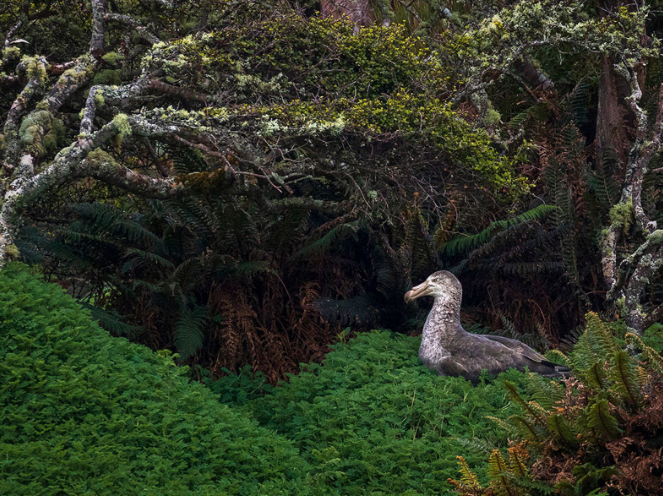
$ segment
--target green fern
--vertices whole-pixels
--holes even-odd
[[[536,426],[527,419],[521,416],[516,416],[509,417],[509,423],[516,428],[522,438],[532,440],[539,442],[542,440],[541,432]]]
[[[325,253],[335,244],[349,237],[356,235],[356,234],[360,228],[358,221],[341,224],[333,228],[323,236],[317,240],[300,249],[296,254],[297,257],[305,257]]]
[[[509,475],[509,468],[499,450],[494,450],[489,459],[488,466],[488,473],[490,481],[490,486],[497,496],[517,496],[519,493],[518,489],[512,485]]]
[[[126,273],[141,267],[148,266],[155,266],[167,269],[175,269],[174,264],[169,260],[161,256],[156,253],[138,249],[139,248],[128,248],[126,251],[126,261],[122,267],[122,272]]]
[[[542,406],[545,410],[549,411],[555,408],[561,404],[564,398],[565,392],[564,387],[556,381],[547,378],[535,373],[531,373],[528,382],[527,389],[533,401]]]
[[[504,385],[511,399],[515,403],[520,404],[533,419],[538,423],[543,424],[545,423],[543,418],[540,414],[529,402],[522,398],[521,394],[513,383],[505,380]]]
[[[103,328],[112,333],[121,336],[130,336],[140,331],[140,327],[126,323],[121,315],[117,312],[113,310],[106,310],[98,306],[82,303],[83,306],[88,309],[93,319],[99,323]]]
[[[602,398],[594,401],[589,407],[587,415],[587,420],[588,426],[592,428],[597,435],[609,439],[616,439],[623,432],[619,427],[619,421],[610,412],[610,406],[607,399]]]
[[[203,346],[204,336],[203,332],[208,322],[207,311],[206,307],[200,306],[195,306],[191,309],[185,307],[177,321],[175,328],[174,343],[181,359],[185,360],[193,355]]]
[[[589,120],[589,109],[591,84],[585,77],[578,82],[573,90],[568,97],[568,106],[570,114],[574,124],[579,125],[586,124]]]
[[[624,350],[620,350],[614,354],[614,365],[611,376],[613,380],[615,389],[626,402],[635,407],[640,404],[640,397],[639,386],[634,369],[633,361],[628,352]]]
[[[603,360],[594,362],[586,368],[581,368],[577,369],[581,377],[593,388],[599,391],[608,389],[609,384],[608,379],[608,375],[605,368],[606,363]]]
[[[553,414],[547,418],[547,422],[546,424],[549,431],[560,441],[566,445],[572,447],[578,447],[577,432],[574,432],[573,426],[561,415]]]
[[[480,488],[478,477],[472,471],[466,461],[462,456],[458,456],[457,458],[459,465],[459,471],[461,475],[460,482],[465,486],[470,489],[476,489]]]
[[[588,341],[596,357],[600,357],[611,356],[618,352],[619,350],[612,332],[596,313],[591,312],[587,316],[587,321],[586,325]]]
[[[642,351],[643,357],[646,361],[658,374],[663,376],[663,359],[659,353],[658,353],[652,348],[646,345],[638,335],[629,332],[625,335],[627,344],[634,346]]]
[[[494,235],[500,231],[519,224],[531,222],[541,219],[559,209],[555,206],[542,204],[511,219],[498,221],[491,223],[489,227],[477,234],[465,236],[459,236],[442,245],[441,249],[441,253],[448,255],[454,255],[468,252],[481,244],[485,243]]]

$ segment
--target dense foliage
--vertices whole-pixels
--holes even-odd
[[[23,266],[9,265],[0,274],[0,453],[0,493],[7,495],[32,494],[239,494],[303,494],[305,490],[300,482],[306,468],[293,444],[220,403],[201,384],[189,384],[185,371],[175,366],[168,354],[157,354],[142,346],[111,337],[94,323],[87,312],[55,285],[43,283]]]
[[[240,404],[243,411],[257,419],[262,426],[273,429],[292,441],[312,468],[309,478],[323,493],[348,495],[377,494],[431,495],[445,493],[450,489],[446,479],[456,474],[456,455],[469,449],[475,451],[467,460],[473,466],[479,466],[491,448],[506,446],[506,433],[489,416],[505,418],[517,410],[509,403],[503,380],[522,382],[523,374],[514,371],[494,381],[487,379],[475,387],[462,378],[438,377],[419,363],[416,355],[420,340],[386,331],[374,331],[357,336],[346,344],[336,344],[321,365],[310,363],[300,375],[290,377],[289,382],[265,391],[258,376],[253,382],[228,376],[210,384],[211,388],[232,405]],[[230,392],[245,392],[231,397]]]
[[[491,454],[488,470],[490,477],[490,487],[483,488],[465,460],[461,458],[461,480],[455,483],[462,495],[512,494],[560,494],[569,496],[600,493],[605,495],[658,494],[663,473],[660,465],[663,446],[663,364],[660,326],[650,329],[643,339],[625,330],[623,323],[607,325],[596,314],[588,314],[586,329],[567,358],[558,351],[557,355],[573,368],[572,376],[561,384],[549,381],[532,374],[528,382],[528,396],[521,395],[512,383],[505,383],[514,403],[520,405],[521,411],[502,424],[513,434],[507,462],[498,449]],[[630,344],[632,354],[623,348],[624,342]]]
[[[231,376],[209,384],[230,406],[218,404],[210,390],[188,380],[167,354],[158,354],[120,338],[112,338],[93,323],[88,313],[54,285],[42,283],[23,266],[9,265],[0,275],[0,320],[2,327],[0,354],[0,443],[4,456],[0,486],[3,494],[50,494],[63,490],[79,494],[135,494],[137,488],[148,494],[308,494],[364,494],[367,489],[378,494],[438,494],[449,489],[446,479],[455,472],[457,454],[471,448],[477,452],[467,460],[479,469],[486,452],[506,445],[506,435],[488,416],[505,417],[514,412],[500,379],[475,386],[460,378],[439,378],[419,364],[415,354],[420,339],[377,330],[335,346],[322,365],[309,365],[306,372],[275,388],[264,385],[259,376],[243,382]],[[506,376],[518,384],[524,376],[514,371]]]
[[[645,330],[663,318],[663,38],[659,0],[7,0],[0,5],[0,313],[6,315],[3,440],[13,455],[2,462],[9,491],[75,484],[77,491],[116,477],[123,488],[140,481],[174,491],[351,493],[367,490],[428,495],[442,490],[469,432],[476,448],[506,447],[504,434],[484,418],[513,414],[513,402],[526,409],[515,418],[528,442],[492,452],[490,466],[479,474],[491,480],[483,489],[472,472],[482,456],[467,455],[460,484],[466,492],[655,491],[657,439],[647,439],[646,428],[660,435],[660,348],[639,342]],[[569,359],[574,365],[574,378],[558,385],[533,379],[535,390],[524,396],[506,382],[511,402],[497,380],[472,388],[461,379],[437,378],[416,363],[416,339],[385,332],[361,335],[349,345],[340,345],[322,362],[332,344],[350,333],[382,328],[414,335],[426,316],[423,304],[405,304],[402,294],[438,268],[457,273],[464,286],[463,321],[468,329],[498,332],[545,349],[581,337]],[[178,352],[176,363],[190,365],[236,412],[210,404],[200,386],[189,387],[167,359],[110,339],[52,287],[42,286],[10,262],[27,261],[88,307],[92,315],[110,333],[153,348]],[[594,315],[623,324],[628,354]],[[149,438],[184,417],[180,438]],[[223,445],[227,455],[199,448],[199,444]],[[35,449],[54,460],[44,469]],[[136,447],[155,442],[149,458]],[[239,444],[255,438],[255,452]],[[220,428],[236,432],[222,442]]]
[[[158,182],[174,197],[149,200],[122,192],[127,182],[107,187],[95,182],[70,186],[69,181],[41,193],[37,215],[18,229],[15,244],[24,260],[45,265],[45,272],[67,285],[72,293],[112,312],[101,320],[108,329],[157,348],[173,347],[184,360],[201,364],[219,374],[223,367],[234,370],[247,363],[265,372],[272,381],[296,370],[299,362],[320,360],[341,325],[369,328],[383,323],[396,330],[409,330],[418,312],[401,301],[413,278],[424,277],[439,264],[428,230],[444,231],[445,198],[463,212],[464,222],[479,221],[480,210],[464,207],[468,201],[508,208],[527,188],[527,181],[514,170],[519,159],[496,150],[488,133],[469,123],[448,101],[451,67],[429,46],[400,26],[365,28],[355,34],[352,22],[307,16],[282,4],[278,9],[231,2],[213,10],[214,23],[150,45],[138,43],[134,52],[114,46],[118,32],[107,30],[109,46],[88,89],[87,99],[74,101],[57,115],[40,108],[25,116],[17,136],[41,171],[74,161],[74,147],[60,150],[46,130],[82,111],[81,129],[58,126],[61,144],[112,128],[115,136],[84,159],[90,167],[127,167],[144,175],[141,182]],[[135,116],[152,131],[132,133]],[[49,147],[43,146],[42,131],[49,135]]]
[[[349,4],[252,3],[241,0],[193,2],[92,1],[81,4],[61,0],[28,5],[9,1],[0,12],[0,29],[6,36],[0,81],[7,89],[0,104],[8,111],[0,146],[4,167],[2,221],[7,256],[41,264],[47,274],[93,305],[105,328],[149,345],[179,351],[182,360],[211,369],[215,375],[249,364],[275,381],[310,359],[319,361],[342,326],[410,331],[423,317],[417,307],[405,305],[399,295],[437,268],[451,268],[464,281],[468,322],[530,335],[554,344],[580,326],[588,309],[622,315],[638,333],[663,313],[658,279],[661,211],[655,186],[660,142],[658,103],[658,17],[647,4],[639,9],[616,2],[441,2],[359,1]],[[60,36],[74,12],[77,42],[63,47]]]
[[[248,364],[274,382],[310,359],[319,361],[341,328],[410,330],[423,322],[418,307],[405,305],[399,295],[437,268],[450,268],[464,283],[468,322],[536,337],[539,342],[555,344],[581,325],[587,309],[622,315],[638,333],[663,313],[658,272],[660,202],[655,186],[659,174],[658,62],[658,17],[649,5],[637,9],[619,2],[441,2],[359,1],[350,4],[254,3],[241,0],[193,2],[60,1],[5,4],[0,11],[0,29],[7,38],[1,61],[2,106],[7,112],[0,148],[3,164],[2,243],[8,256],[43,265],[44,272],[92,305],[105,328],[156,348],[178,350],[182,360],[212,370],[215,376]],[[65,28],[77,42],[62,45]]]

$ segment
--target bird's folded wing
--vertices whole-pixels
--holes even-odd
[[[524,357],[538,363],[547,361],[545,357],[534,350],[530,347],[519,341],[501,336],[491,335],[483,335],[481,336],[497,342],[519,353]]]

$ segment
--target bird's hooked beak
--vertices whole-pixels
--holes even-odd
[[[426,280],[421,284],[412,288],[411,290],[405,293],[404,298],[407,304],[408,303],[420,297],[425,296],[431,294],[431,290],[429,280]]]

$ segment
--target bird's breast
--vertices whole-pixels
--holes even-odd
[[[442,346],[439,340],[426,339],[424,335],[419,351],[419,358],[424,362],[438,362],[452,355],[451,353]]]

